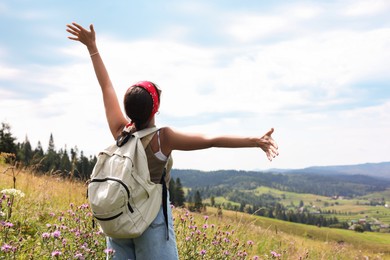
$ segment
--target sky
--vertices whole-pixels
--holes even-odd
[[[260,148],[241,148],[237,149],[215,148],[191,152],[173,151],[174,168],[208,170],[231,169],[242,170],[295,169],[313,166],[344,165],[390,161],[390,0],[271,1],[251,0],[243,1],[221,0],[181,1],[177,0],[135,1],[119,0],[113,1],[91,0],[76,1],[28,0],[0,0],[0,122],[9,124],[13,135],[19,143],[28,139],[34,149],[40,141],[45,151],[52,133],[56,150],[76,148],[86,156],[94,155],[113,142],[105,117],[100,88],[96,79],[87,49],[81,43],[69,40],[65,25],[74,21],[85,27],[94,24],[99,51],[106,65],[120,102],[126,89],[139,80],[152,80],[163,89],[160,111],[156,117],[158,127],[168,126],[180,131],[206,135],[263,136],[272,126],[275,130],[273,136],[279,147],[280,155],[270,163]]]

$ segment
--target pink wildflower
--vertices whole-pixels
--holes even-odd
[[[14,224],[10,222],[6,222],[5,221],[4,226],[10,228],[14,226]]]
[[[63,253],[62,252],[58,250],[54,250],[51,254],[53,257],[55,256],[59,256]]]
[[[58,238],[61,236],[61,232],[58,230],[54,231],[51,235],[53,236],[51,237]]]
[[[44,232],[43,234],[42,232],[42,238],[46,239],[49,238],[50,238],[50,234],[48,232]]]
[[[1,247],[1,251],[6,252],[6,253],[11,251],[13,248],[12,246],[8,244],[5,244]]]
[[[274,251],[271,251],[271,255],[274,257],[279,257],[282,255]]]
[[[103,251],[107,254],[110,255],[114,253],[114,250],[111,248],[107,248]]]

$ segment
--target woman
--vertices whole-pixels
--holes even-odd
[[[155,126],[155,114],[159,108],[161,92],[154,83],[147,81],[138,82],[127,90],[124,97],[124,106],[127,117],[131,120],[130,124],[120,108],[116,94],[107,71],[97,48],[94,28],[92,24],[89,31],[76,23],[67,24],[67,31],[73,35],[67,38],[83,43],[87,48],[91,57],[95,72],[102,91],[107,120],[114,139],[120,137],[125,126],[132,127],[132,132]],[[186,151],[218,147],[234,148],[249,147],[258,147],[263,150],[270,161],[278,154],[278,147],[271,136],[273,132],[273,128],[261,137],[232,137],[222,136],[210,138],[201,135],[181,133],[168,127],[163,127],[152,138],[150,143],[145,149],[147,155],[151,178],[152,182],[159,183],[162,175],[163,169],[170,157],[172,150],[179,150]],[[108,247],[115,251],[114,258],[121,259],[177,259],[178,255],[171,217],[169,217],[169,240],[165,240],[165,231],[164,220],[161,209],[159,214],[151,225],[140,237],[133,239],[119,239],[107,238]],[[170,166],[165,181],[169,184],[170,174],[169,176]]]

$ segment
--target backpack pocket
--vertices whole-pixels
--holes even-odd
[[[101,179],[94,179],[89,183],[88,188],[88,193],[94,196],[89,196],[89,200],[92,211],[95,218],[101,221],[109,221],[119,217],[127,211],[133,212],[134,211],[129,203],[130,192],[127,186],[120,180],[113,178],[108,177]]]

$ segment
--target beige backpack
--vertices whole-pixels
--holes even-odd
[[[151,181],[144,147],[146,147],[153,135],[158,129],[154,127],[142,130],[131,134],[129,128],[124,140],[118,140],[116,144],[107,148],[99,154],[97,162],[92,172],[90,181],[88,185],[88,199],[94,216],[100,225],[103,232],[108,236],[115,238],[134,238],[140,236],[150,225],[157,215],[162,204],[164,181],[160,184],[156,184]],[[144,136],[147,141],[142,143],[141,140]]]

